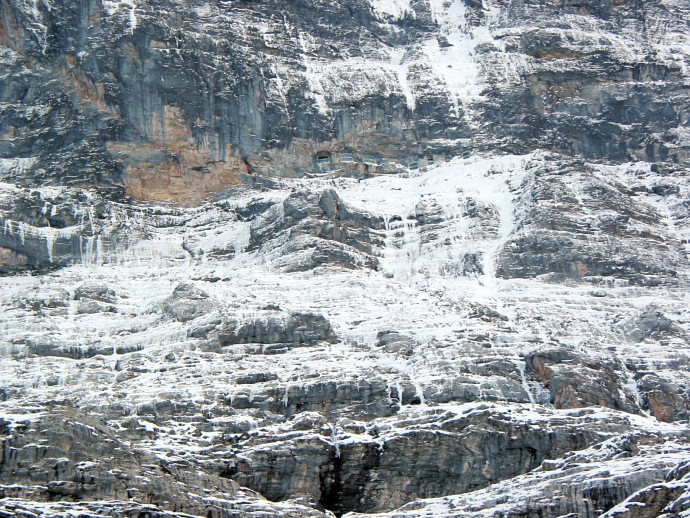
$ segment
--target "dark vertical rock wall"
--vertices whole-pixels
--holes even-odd
[[[414,2],[400,18],[378,11],[364,0],[337,3],[318,1],[204,2],[192,4],[175,0],[133,2],[4,0],[2,4],[2,83],[0,87],[0,157],[31,159],[4,169],[3,177],[30,182],[124,186],[135,199],[168,199],[188,205],[238,182],[241,173],[297,176],[332,168],[348,175],[390,170],[395,162],[414,163],[428,154],[452,155],[478,149],[527,150],[542,147],[595,158],[685,161],[686,145],[681,137],[688,111],[688,79],[678,47],[687,38],[686,7],[657,1],[584,4],[524,2],[466,2],[450,26],[432,2]],[[438,43],[446,60],[468,51],[478,71],[477,95],[465,96],[443,78],[425,49]],[[459,43],[447,42],[459,34],[467,36]],[[402,74],[392,67],[405,64]]]

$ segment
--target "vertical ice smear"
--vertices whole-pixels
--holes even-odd
[[[484,284],[487,289],[495,291],[497,288],[497,280],[496,275],[498,255],[509,239],[514,229],[514,206],[512,200],[512,196],[506,184],[495,182],[487,182],[487,201],[492,199],[492,204],[498,211],[500,217],[499,238],[487,244],[484,251]]]
[[[480,99],[483,86],[480,76],[480,69],[475,57],[475,50],[478,45],[493,40],[489,27],[490,21],[475,27],[470,26],[467,21],[467,8],[461,0],[455,0],[450,3],[444,0],[432,0],[430,4],[435,21],[440,24],[440,35],[445,41],[435,38],[425,41],[423,49],[429,64],[437,75],[443,79],[451,95],[457,116],[461,105]],[[494,11],[487,11],[486,17],[491,19]]]
[[[322,76],[322,72],[321,67],[310,58],[311,49],[310,47],[313,43],[308,40],[313,40],[312,36],[307,33],[299,31],[298,38],[302,52],[302,59],[305,71],[303,73],[315,102],[318,109],[321,114],[326,114],[330,111],[326,101],[324,88],[321,80]]]
[[[409,376],[412,383],[415,388],[417,398],[419,399],[421,407],[422,406],[426,406],[426,402],[422,385],[420,383],[417,379],[410,374],[408,373]]]
[[[412,213],[402,216],[396,216],[392,218],[388,218],[387,240],[386,255],[385,259],[395,278],[408,280],[414,275],[415,263],[420,254],[421,246],[421,239],[417,227],[417,221],[412,217]]]
[[[333,102],[366,97],[376,91],[390,87],[391,81],[387,76],[391,72],[397,79],[398,91],[404,95],[408,109],[415,110],[419,93],[418,88],[428,88],[428,78],[410,77],[410,66],[414,63],[432,71],[444,84],[456,116],[460,116],[463,107],[481,98],[483,86],[479,66],[475,58],[475,49],[478,45],[493,40],[489,26],[496,15],[493,9],[484,10],[485,19],[481,25],[474,26],[467,22],[468,9],[461,0],[452,1],[435,0],[429,5],[433,19],[439,26],[438,33],[426,40],[412,44],[409,62],[406,56],[407,48],[395,48],[391,50],[387,62],[358,58],[339,58],[330,60],[319,58],[314,45],[317,40],[308,32],[300,31],[297,36],[303,68],[301,75],[306,81],[309,92],[320,114],[328,114]],[[408,0],[370,0],[374,10],[382,20],[391,23],[391,19],[400,19],[408,13],[414,13]],[[280,96],[285,78],[278,78],[275,82]]]
[[[406,99],[408,108],[413,111],[415,109],[416,99],[407,78],[408,70],[408,66],[404,64],[405,48],[398,48],[391,51],[390,66],[395,72],[403,94]]]
[[[288,121],[290,121],[290,111],[287,98],[286,93],[288,89],[284,83],[280,73],[279,67],[274,63],[271,68],[275,78],[274,83],[275,81],[276,88],[281,99],[284,107],[286,116],[288,117]]]
[[[130,5],[130,19],[131,33],[133,34],[135,29],[137,26],[137,20],[135,11],[136,5],[133,1],[132,1]]]
[[[438,35],[423,42],[421,48],[424,66],[429,66],[438,77],[446,84],[457,117],[460,113],[460,107],[481,97],[482,85],[479,66],[475,58],[475,48],[482,43],[493,40],[489,27],[492,17],[496,15],[493,10],[485,10],[485,16],[490,20],[479,26],[470,26],[467,19],[468,10],[462,0],[432,0],[428,3],[432,18],[439,26]],[[391,54],[390,65],[396,74],[409,108],[414,109],[416,97],[413,87],[407,82],[408,65],[403,62],[404,49],[396,49]],[[410,2],[406,0],[370,0],[375,12],[382,18],[400,19],[407,13],[415,13],[410,8]]]
[[[331,440],[335,450],[335,454],[336,458],[339,458],[341,454],[340,446],[340,442],[338,434],[338,426],[336,422],[336,424],[328,423],[329,428],[331,433]]]
[[[24,245],[26,244],[26,227],[24,223],[22,222],[15,222],[18,227],[18,231],[20,238],[21,244]]]
[[[6,236],[10,236],[12,233],[12,223],[9,219],[5,219],[3,223],[3,234]]]
[[[46,245],[48,258],[50,263],[53,263],[53,255],[54,251],[55,237],[54,233],[47,233],[46,236]]]
[[[84,238],[85,242],[83,248],[83,262],[86,264],[96,265],[99,264],[99,247],[100,249],[99,241],[100,243],[99,236],[88,236]]]
[[[524,390],[529,398],[530,404],[535,405],[536,403],[527,380],[525,372],[526,366],[526,362],[521,359],[517,359],[513,361],[520,375],[522,385]]]
[[[386,223],[384,256],[382,262],[385,269],[394,279],[417,286],[424,283],[438,284],[445,290],[449,285],[473,286],[473,293],[497,301],[499,297],[500,280],[496,278],[497,256],[514,231],[515,211],[512,188],[520,184],[524,175],[524,156],[509,156],[490,160],[481,159],[471,162],[458,159],[432,169],[418,176],[394,179],[401,191],[391,189],[394,180],[387,178],[373,179],[361,182],[352,192],[343,192],[342,196],[356,206],[381,212]],[[469,228],[477,223],[461,215],[467,200],[475,200],[484,204],[496,212],[499,220],[496,232],[478,232]],[[445,220],[442,229],[420,229],[415,212],[419,203],[439,208]],[[460,267],[466,254],[476,254],[482,258],[483,273],[478,276],[464,276],[455,272]]]
[[[626,366],[625,369],[627,378],[625,387],[628,391],[633,397],[638,407],[643,414],[647,416],[651,415],[649,411],[643,409],[643,403],[638,387],[636,379],[635,381],[634,373],[630,371]],[[622,393],[623,399],[625,399],[625,393]]]

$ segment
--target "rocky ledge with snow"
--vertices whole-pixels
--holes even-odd
[[[0,4],[0,306],[0,516],[537,516],[678,517],[690,514],[690,352],[688,108],[690,13],[682,1],[625,2],[377,1],[201,2],[126,0],[5,1]]]

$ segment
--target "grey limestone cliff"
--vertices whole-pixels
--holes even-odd
[[[343,516],[612,517],[687,516],[689,505],[690,329],[690,185],[689,179],[690,7],[685,0],[287,0],[0,0],[0,516],[267,517]]]

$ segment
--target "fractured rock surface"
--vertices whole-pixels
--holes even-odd
[[[95,446],[74,447],[46,459],[71,458],[83,449],[89,468],[86,486],[70,463],[59,477],[36,469],[3,467],[7,483],[4,506],[42,505],[46,512],[60,512],[52,500],[104,503],[91,513],[177,512],[226,516],[245,513],[390,513],[394,515],[491,513],[510,508],[548,516],[601,514],[663,480],[687,453],[688,378],[686,269],[680,259],[673,272],[664,261],[655,266],[654,282],[639,282],[639,272],[602,271],[577,275],[562,271],[506,278],[510,247],[528,231],[525,208],[539,206],[536,196],[525,194],[541,170],[554,171],[554,156],[537,155],[457,161],[419,174],[376,178],[291,180],[261,192],[250,188],[196,209],[112,204],[90,197],[74,207],[86,213],[91,202],[107,204],[111,215],[98,232],[119,237],[90,255],[76,254],[61,268],[4,277],[3,371],[2,406],[8,422],[6,447],[21,430],[47,431],[45,438],[22,435],[26,444],[54,443],[63,421],[44,421],[46,406],[57,400],[79,409],[68,422],[97,419],[110,438],[162,470],[161,481],[137,479],[139,466],[99,460],[111,455]],[[683,246],[660,214],[680,193],[660,198],[651,192],[634,201],[647,216],[646,229],[670,243],[681,257]],[[581,190],[613,170],[621,182],[656,181],[650,169],[593,165],[574,185]],[[335,243],[347,246],[350,262],[304,260]],[[126,509],[109,476],[126,472],[136,507]],[[591,220],[625,207],[594,205],[571,216]],[[188,486],[199,486],[188,472],[204,478],[203,492],[189,501]],[[564,225],[557,232],[582,240],[578,227]],[[31,226],[36,241],[53,229]],[[163,484],[167,496],[158,498],[149,484]],[[560,167],[569,172],[573,162],[560,156]],[[663,502],[682,499],[674,488]],[[479,268],[465,271],[471,254]],[[183,470],[168,481],[170,465]],[[602,242],[590,239],[586,245],[598,250]],[[520,489],[501,497],[511,483]],[[62,232],[81,232],[79,223]]]
[[[690,331],[688,138],[690,9],[685,1],[349,1],[0,0],[0,514],[4,516],[312,517],[327,516],[685,517],[689,508]]]

